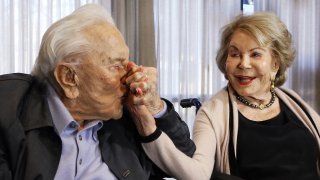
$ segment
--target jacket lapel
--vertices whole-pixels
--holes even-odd
[[[62,145],[61,141],[59,137],[56,133],[53,124],[52,119],[47,100],[46,93],[46,88],[44,85],[38,84],[34,81],[31,89],[22,106],[22,111],[20,117],[25,130],[25,138],[23,148],[21,149],[22,153],[20,155],[18,164],[22,164],[19,168],[18,166],[16,171],[19,175],[17,179],[35,179],[36,177],[42,179],[54,179],[58,166],[61,154]]]
[[[119,120],[112,120],[105,122],[103,128],[99,130],[99,142],[103,161],[104,161],[115,175],[120,179],[130,179],[134,180],[139,179],[149,179],[150,171],[151,170],[145,167],[150,167],[148,163],[145,158],[144,154],[141,153],[143,150],[139,148],[139,147],[134,136],[131,132],[132,130],[123,123],[123,119]]]

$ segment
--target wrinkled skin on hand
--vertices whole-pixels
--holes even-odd
[[[157,90],[157,69],[152,67],[143,67],[135,65],[133,62],[129,62],[127,66],[127,70],[128,72],[126,76],[125,82],[129,89],[129,94],[128,94],[131,99],[133,104],[136,105],[145,105],[152,115],[154,115],[161,111],[163,108],[163,101],[161,100]]]
[[[129,103],[127,107],[130,112],[131,116],[132,116],[135,124],[138,131],[141,136],[147,136],[155,132],[156,128],[156,123],[154,118],[150,112],[145,105],[137,105],[131,104]]]
[[[150,67],[143,67],[135,65],[133,62],[129,62],[127,66],[127,73],[123,80],[126,84],[129,90],[128,92],[126,104],[127,107],[133,117],[135,123],[139,134],[143,136],[147,136],[153,133],[156,129],[155,118],[151,116],[161,111],[163,107],[163,102],[160,97],[157,91],[157,69]]]

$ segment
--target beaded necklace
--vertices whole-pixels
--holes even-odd
[[[275,101],[276,95],[274,90],[273,89],[269,92],[271,92],[271,96],[272,95],[270,100],[269,103],[268,103],[264,105],[265,104],[256,105],[250,102],[242,96],[241,96],[237,94],[236,93],[236,97],[239,101],[248,106],[255,109],[259,109],[262,110],[271,106]]]

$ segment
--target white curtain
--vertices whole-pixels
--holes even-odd
[[[181,116],[188,124],[191,129],[195,114],[195,108],[184,109],[179,106],[179,100],[186,98],[198,98],[202,101],[207,99],[213,94],[225,86],[227,82],[216,66],[215,58],[219,41],[219,32],[220,28],[241,12],[240,7],[240,0],[182,0],[154,0],[156,45],[156,50],[159,73],[160,91],[162,96],[174,102],[175,107]]]
[[[130,59],[138,63],[147,66],[156,66],[155,53],[153,14],[153,0],[0,0],[0,74],[18,72],[29,73],[33,65],[37,55],[42,36],[46,29],[54,22],[69,14],[75,9],[87,3],[95,3],[104,6],[112,15],[118,27],[122,33],[130,49]]]
[[[220,28],[241,12],[241,0],[154,0],[156,44],[156,53],[159,71],[160,81],[160,91],[161,95],[174,102],[176,108],[181,116],[188,124],[192,129],[195,113],[195,108],[184,109],[179,106],[179,101],[184,98],[196,97],[202,101],[206,100],[227,84],[227,82],[216,66],[215,59],[219,41],[220,33]],[[255,11],[271,11],[277,14],[287,25],[293,35],[297,52],[296,61],[289,72],[288,80],[285,86],[293,89],[298,93],[313,107],[320,113],[319,103],[320,97],[319,93],[320,83],[316,82],[320,80],[319,54],[320,8],[318,0],[254,0],[254,7]]]
[[[97,3],[102,5],[111,12],[111,0],[1,0],[0,5],[0,74],[3,74],[17,72],[30,73],[32,67],[37,56],[42,36],[47,28],[54,22],[71,13],[75,9],[80,6],[89,3]]]
[[[241,0],[153,0],[156,55],[159,77],[160,92],[162,96],[171,100],[182,117],[192,128],[195,112],[195,108],[185,109],[180,107],[178,102],[184,98],[196,97],[203,101],[207,99],[226,85],[226,81],[216,66],[215,58],[220,36],[219,32],[220,28],[241,12],[240,7]],[[88,3],[97,3],[112,11],[119,28],[123,33],[130,48],[132,57],[143,61],[139,62],[145,65],[152,65],[154,60],[153,56],[152,35],[153,29],[147,24],[142,24],[150,18],[150,5],[151,0],[0,0],[0,74],[19,72],[29,73],[35,61],[42,35],[53,22],[71,13],[75,8]],[[320,78],[319,51],[320,33],[320,1],[316,0],[254,0],[255,11],[271,11],[277,14],[287,25],[293,35],[297,51],[296,61],[289,72],[288,80],[285,86],[293,89],[298,93],[313,107],[320,113],[320,83],[316,83]],[[148,56],[141,52],[151,52]],[[133,26],[137,22],[139,26]],[[147,62],[148,58],[152,62]]]

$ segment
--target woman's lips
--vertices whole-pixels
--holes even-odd
[[[248,85],[252,83],[255,78],[256,77],[242,76],[236,76],[236,78],[237,78],[240,85]]]

